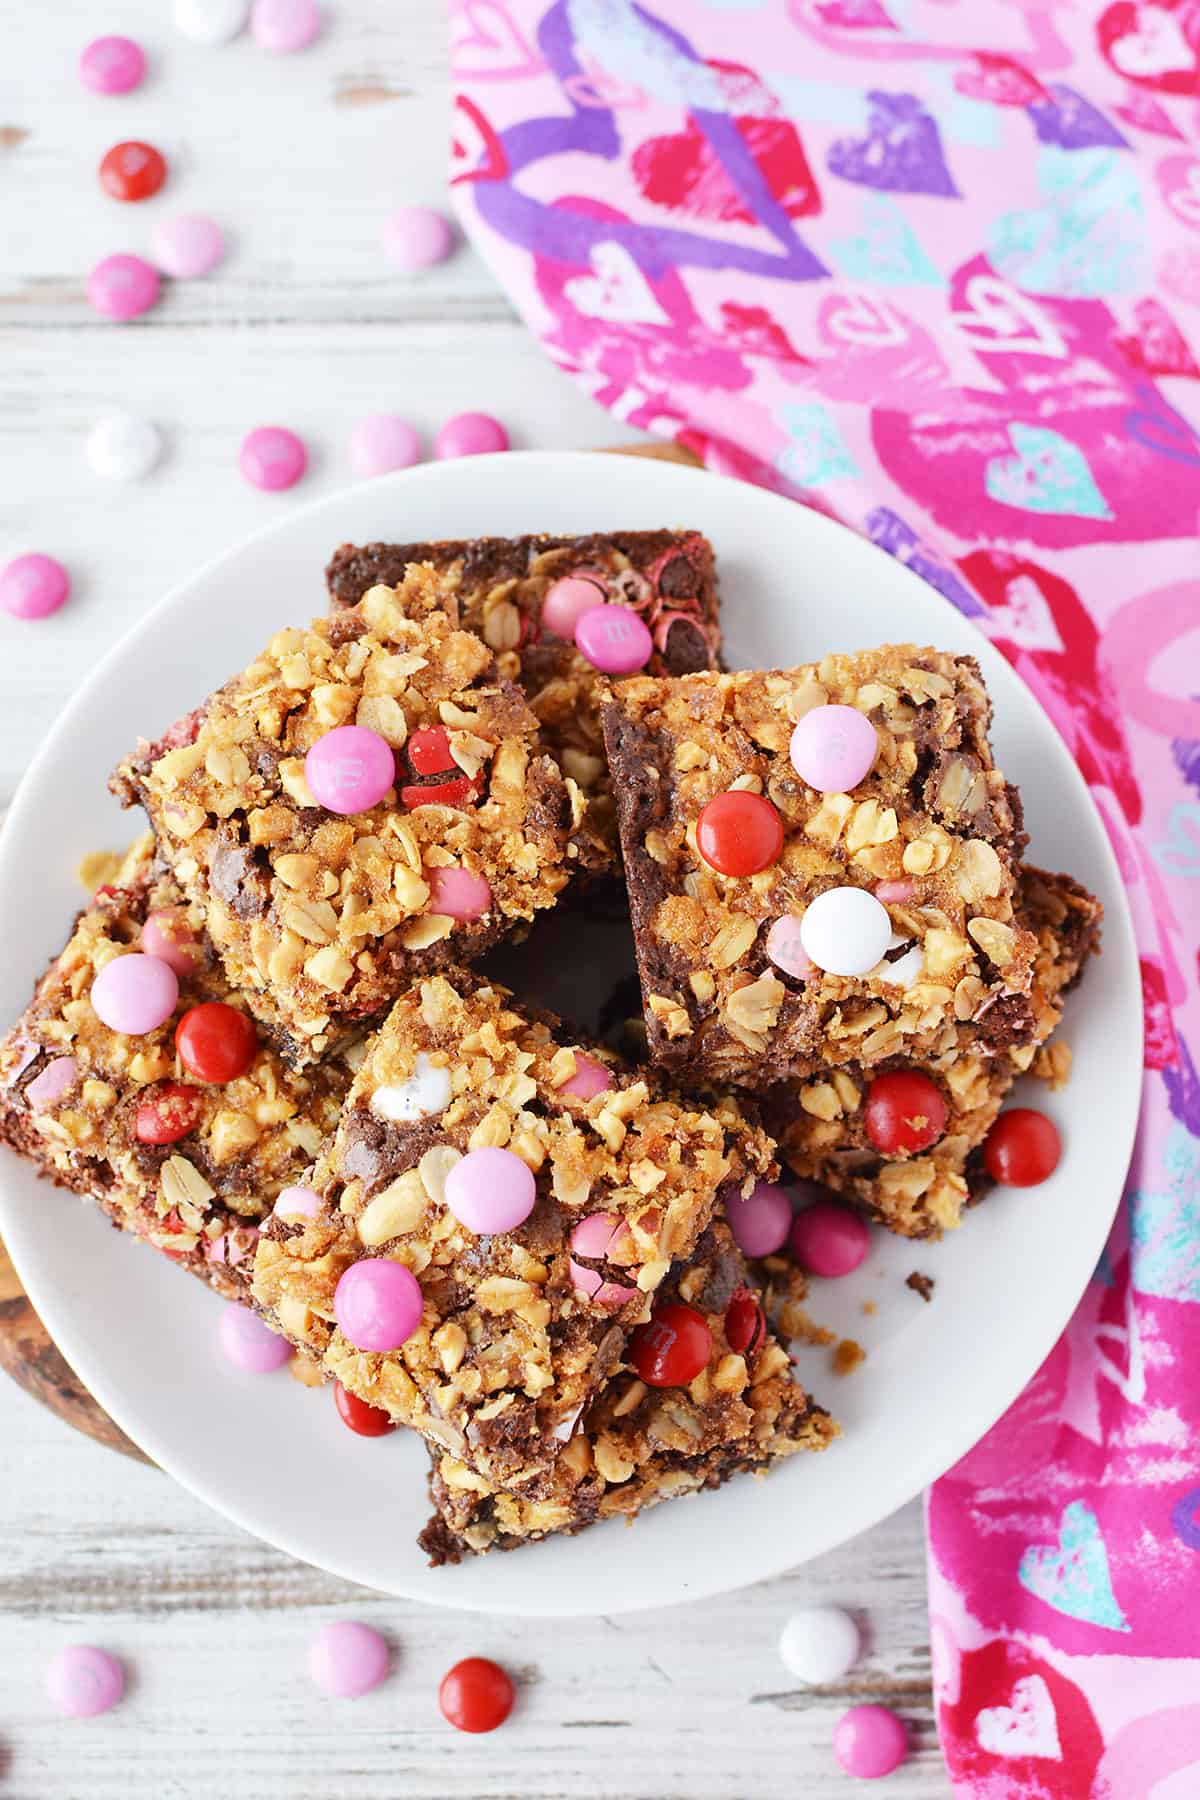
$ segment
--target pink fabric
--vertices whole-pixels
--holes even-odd
[[[1142,1130],[1118,1226],[1077,1316],[1025,1395],[929,1497],[930,1580],[939,1720],[956,1793],[981,1800],[1179,1800],[1200,1794],[1200,1024],[1195,946],[1200,908],[1200,480],[1200,157],[1200,6],[1193,0],[1083,6],[1025,0],[458,0],[451,17],[457,82],[452,176],[465,225],[551,354],[619,417],[692,446],[715,468],[764,483],[835,514],[917,570],[1000,644],[1058,724],[1093,790],[1125,872],[1142,948],[1148,1045]]]

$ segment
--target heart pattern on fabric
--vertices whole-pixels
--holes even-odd
[[[1061,83],[1049,83],[1045,99],[1032,102],[1028,108],[1038,139],[1069,151],[1097,147],[1128,148],[1128,142],[1104,114],[1076,91]]]
[[[885,29],[894,31],[899,29],[878,0],[816,0],[816,10],[823,24],[834,28],[853,29]]]
[[[992,499],[1024,511],[1103,519],[1112,515],[1094,479],[1086,457],[1078,445],[1054,430],[1013,422],[1007,432],[1015,454],[991,458],[985,466],[985,490]]]
[[[903,319],[891,308],[875,300],[869,292],[857,291],[834,297],[821,308],[821,325],[824,333],[847,344],[879,348],[899,346],[908,340],[910,333]]]
[[[883,191],[927,194],[958,199],[959,193],[946,162],[937,123],[917,96],[910,94],[890,94],[876,90],[867,96],[870,107],[866,135],[835,140],[826,154],[829,171],[843,179]]]
[[[629,251],[617,241],[603,241],[593,246],[590,259],[593,274],[574,276],[565,283],[564,293],[576,310],[589,317],[622,323],[667,326],[672,322],[657,300],[649,283]]]
[[[1062,1751],[1053,1701],[1045,1681],[1039,1674],[1021,1677],[1015,1684],[1008,1704],[982,1709],[975,1719],[975,1735],[980,1747],[994,1754],[1008,1758],[1031,1757],[1061,1761]]]
[[[1179,14],[1166,6],[1150,2],[1110,8],[1099,20],[1098,32],[1108,60],[1117,72],[1134,80],[1148,81],[1175,89],[1193,88],[1196,71],[1196,59]]]
[[[951,322],[974,350],[984,354],[1017,353],[1065,359],[1068,353],[1067,344],[1054,323],[1037,303],[998,277],[976,273],[967,280],[964,295],[968,310],[951,313]]]
[[[837,478],[858,476],[859,471],[843,440],[835,419],[826,408],[818,403],[786,405],[782,410],[780,422],[790,441],[776,454],[776,468],[790,480],[803,487],[814,487]]]
[[[958,92],[969,98],[998,105],[1026,107],[1049,98],[1047,91],[1029,71],[1009,57],[989,52],[975,52],[970,66],[955,73],[952,83]]]
[[[940,286],[942,278],[895,203],[877,194],[863,205],[860,232],[856,236],[833,241],[828,247],[829,254],[846,275],[865,285],[908,286]]]
[[[1168,874],[1186,879],[1200,879],[1200,806],[1193,802],[1184,801],[1172,808],[1168,821],[1168,837],[1154,846],[1155,859]]]
[[[1115,114],[1127,124],[1147,133],[1163,136],[1181,141],[1184,137],[1161,104],[1152,96],[1135,89],[1130,89],[1125,100],[1113,108]]]
[[[535,76],[545,69],[545,62],[529,45],[516,21],[500,0],[458,0],[457,16],[466,28],[452,40],[452,55],[457,73],[468,80],[511,81]]]
[[[1132,366],[1148,374],[1200,378],[1200,368],[1176,322],[1157,299],[1149,297],[1136,302],[1133,311],[1136,331],[1115,337],[1115,344]]]
[[[1167,156],[1155,171],[1156,181],[1165,203],[1180,221],[1193,230],[1200,229],[1200,161],[1187,154]]]
[[[1119,1605],[1112,1586],[1107,1549],[1095,1513],[1082,1501],[1076,1500],[1065,1508],[1060,1521],[1059,1544],[1032,1545],[1023,1552],[1018,1569],[1018,1580],[1025,1589],[1058,1612],[1104,1629],[1125,1632],[1131,1629]]]
[[[734,221],[752,222],[754,216],[711,144],[694,121],[689,121],[683,132],[648,139],[633,150],[630,165],[642,195],[651,202],[691,216],[719,222]],[[740,118],[733,121],[770,190],[791,218],[820,213],[822,201],[797,131],[789,120],[774,118]]]
[[[467,95],[456,95],[452,133],[450,185],[503,180],[509,173],[508,160],[496,131],[476,104]]]
[[[1144,199],[1131,160],[1110,149],[1067,151],[1050,144],[1039,153],[1039,183],[1046,202],[1045,206],[998,215],[990,225],[986,250],[992,267],[1018,287],[1036,293],[1071,298],[1094,298],[1106,294],[1131,292],[1145,286],[1142,277]]]

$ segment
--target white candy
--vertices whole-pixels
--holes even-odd
[[[868,973],[871,977],[907,990],[919,980],[924,970],[924,954],[920,943],[914,943],[904,955],[893,962],[882,961]],[[909,940],[892,932],[887,947],[888,951],[896,949]]]
[[[425,1053],[418,1053],[414,1074],[403,1084],[378,1088],[372,1096],[371,1107],[376,1114],[390,1122],[403,1123],[418,1121],[444,1112],[451,1099],[451,1079],[448,1069],[434,1065]]]
[[[853,1619],[841,1609],[830,1606],[816,1606],[797,1612],[785,1624],[779,1642],[780,1655],[785,1666],[796,1679],[808,1685],[824,1685],[840,1679],[853,1667],[860,1653],[859,1631]]]
[[[92,428],[87,438],[87,458],[92,471],[102,479],[124,482],[136,481],[148,475],[160,460],[163,445],[161,433],[151,420],[134,414],[121,412],[102,417]]]
[[[174,0],[174,19],[177,30],[196,43],[217,44],[229,41],[238,35],[246,25],[250,8],[249,0]]]
[[[880,960],[891,938],[891,923],[887,910],[873,894],[855,887],[838,887],[821,894],[809,905],[802,918],[800,935],[803,948],[813,963],[820,969],[835,975],[850,977],[868,974]]]

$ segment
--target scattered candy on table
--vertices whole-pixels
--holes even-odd
[[[104,155],[99,166],[100,184],[112,198],[125,203],[139,202],[152,197],[162,189],[167,177],[167,164],[161,153],[154,146],[138,141],[127,141],[115,145]]]
[[[195,42],[212,45],[227,42],[239,35],[246,25],[250,9],[250,0],[175,0],[173,11],[175,25],[182,34]]]
[[[891,937],[891,922],[886,909],[872,893],[856,887],[842,886],[826,890],[810,903],[801,919],[801,941],[803,949],[818,968],[834,975],[849,977],[866,974],[881,960]]]
[[[66,1647],[51,1660],[46,1672],[46,1689],[52,1705],[65,1716],[79,1719],[93,1717],[110,1710],[118,1704],[124,1692],[124,1675],[121,1663],[108,1652],[95,1646],[77,1644]]]
[[[102,968],[93,983],[90,996],[93,1009],[104,1024],[114,1031],[130,1035],[143,1035],[154,1030],[170,1018],[178,1001],[179,989],[178,977],[170,966],[160,959],[138,952],[116,956]]]
[[[180,212],[162,221],[156,229],[152,242],[154,260],[163,273],[178,279],[198,278],[211,273],[225,257],[226,249],[225,235],[216,221],[206,215]]]
[[[870,1246],[870,1229],[865,1220],[848,1209],[828,1201],[819,1200],[797,1212],[792,1224],[789,1241],[792,1254],[801,1267],[820,1277],[836,1278],[851,1274],[864,1260]]]
[[[633,1332],[628,1341],[626,1357],[642,1381],[653,1387],[687,1386],[707,1365],[712,1355],[712,1336],[707,1322],[699,1312],[681,1302],[667,1302],[655,1308],[652,1318]]]
[[[536,1203],[536,1186],[532,1169],[512,1152],[494,1145],[471,1150],[453,1166],[445,1180],[445,1203],[458,1220],[470,1230],[480,1235],[490,1235],[514,1230],[528,1218]]]
[[[401,1263],[387,1258],[367,1258],[351,1265],[339,1278],[334,1295],[334,1313],[340,1331],[356,1349],[369,1352],[388,1352],[399,1348],[417,1329],[421,1322],[423,1302],[420,1286],[412,1272]]]
[[[275,1372],[290,1360],[293,1351],[287,1340],[273,1331],[253,1312],[243,1305],[230,1302],[223,1308],[218,1327],[220,1346],[228,1361],[244,1372],[262,1374]]]
[[[875,1077],[868,1088],[864,1116],[866,1135],[875,1149],[888,1156],[921,1153],[940,1139],[946,1128],[948,1110],[942,1094],[930,1077],[916,1070],[893,1070]]]
[[[388,259],[404,270],[422,269],[443,262],[451,255],[454,245],[454,233],[449,220],[436,210],[419,207],[405,207],[394,212],[385,222],[382,232],[383,246]]]
[[[430,893],[427,909],[431,914],[439,914],[463,921],[474,921],[480,919],[489,911],[492,901],[491,887],[486,878],[461,867],[444,867],[427,870]]]
[[[733,790],[714,796],[702,809],[696,822],[696,842],[700,857],[720,874],[736,877],[750,876],[772,865],[778,858],[783,846],[783,825],[778,811],[765,796],[742,790]]]
[[[863,713],[852,707],[828,703],[814,708],[800,719],[790,736],[790,759],[793,767],[805,782],[819,792],[845,793],[857,786],[871,770],[878,750],[878,738],[874,727]]]
[[[1036,1185],[1047,1179],[1057,1167],[1061,1156],[1061,1138],[1056,1126],[1048,1117],[1035,1109],[1019,1107],[1003,1112],[990,1130],[984,1145],[984,1163],[992,1179],[1001,1184],[1020,1187]]]
[[[161,292],[161,281],[157,270],[142,258],[128,253],[116,253],[105,258],[92,269],[86,284],[87,297],[95,310],[117,321],[125,321],[143,314],[155,304]]]
[[[321,736],[308,750],[305,760],[305,777],[314,801],[329,811],[342,816],[349,816],[368,811],[380,803],[396,781],[395,753],[386,740],[376,732],[361,726],[339,726]]]
[[[187,924],[185,908],[161,908],[148,915],[141,929],[141,947],[146,953],[165,961],[182,978],[195,974],[204,962],[203,946]]]
[[[70,592],[70,579],[63,565],[48,555],[35,552],[17,557],[0,571],[0,607],[15,617],[28,620],[44,618],[56,612],[65,604]]]
[[[349,439],[349,457],[355,473],[365,479],[412,466],[422,460],[421,440],[413,427],[396,415],[377,413],[366,415],[354,428]]]
[[[551,585],[544,596],[541,614],[541,625],[562,640],[574,641],[576,626],[582,616],[604,602],[606,595],[603,587],[599,582],[584,575],[576,574],[560,578]]]
[[[93,92],[106,95],[124,94],[138,87],[144,78],[146,70],[145,54],[137,42],[125,36],[111,35],[95,39],[87,45],[81,55],[79,67],[82,82]]]
[[[389,1435],[397,1429],[396,1423],[383,1409],[373,1406],[347,1390],[339,1380],[334,1382],[334,1400],[337,1413],[344,1425],[357,1435],[373,1438]]]
[[[439,461],[457,457],[505,451],[509,449],[509,436],[503,425],[493,417],[482,413],[466,412],[452,417],[439,430],[434,441],[434,455]]]
[[[150,419],[132,413],[120,412],[104,416],[92,427],[87,440],[87,460],[93,472],[105,480],[128,482],[142,479],[152,471],[161,458],[163,446],[161,433]]]
[[[653,640],[646,624],[625,606],[603,603],[582,613],[575,623],[574,641],[581,654],[595,667],[607,674],[629,675],[646,666],[653,652]]]
[[[755,1258],[773,1254],[787,1241],[792,1222],[792,1209],[789,1195],[780,1187],[765,1180],[758,1180],[748,1197],[735,1193],[725,1199],[725,1213],[737,1244],[745,1256]]]
[[[281,491],[291,488],[305,473],[307,466],[307,452],[303,441],[294,433],[283,427],[267,426],[252,430],[243,441],[239,454],[239,466],[244,477],[253,485],[265,491]]]
[[[388,1672],[389,1652],[386,1640],[371,1627],[355,1621],[335,1621],[323,1627],[312,1641],[309,1654],[309,1666],[313,1682],[327,1693],[339,1698],[358,1698],[375,1689],[383,1682]]]
[[[175,1045],[183,1066],[200,1081],[213,1084],[227,1084],[246,1072],[253,1063],[258,1047],[257,1028],[249,1015],[226,1003],[213,1001],[194,1006],[184,1013],[176,1027]]]
[[[475,1657],[461,1661],[449,1670],[439,1687],[439,1705],[444,1717],[458,1730],[474,1734],[490,1732],[502,1725],[511,1713],[515,1698],[513,1684],[506,1671],[488,1659]]]
[[[321,29],[321,12],[315,0],[253,0],[250,12],[250,28],[252,37],[259,47],[274,53],[288,54],[302,51],[314,42]]]
[[[787,1619],[779,1640],[780,1656],[786,1668],[796,1679],[809,1685],[824,1685],[840,1680],[857,1662],[860,1652],[860,1634],[855,1621],[842,1609],[832,1606],[813,1606],[799,1611]]]
[[[858,1779],[877,1779],[893,1772],[906,1758],[908,1751],[908,1734],[903,1722],[890,1709],[877,1705],[861,1705],[847,1710],[835,1728],[833,1742],[835,1756],[846,1773]]]

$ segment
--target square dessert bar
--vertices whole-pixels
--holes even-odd
[[[605,712],[605,732],[619,817],[651,1057],[670,1071],[725,1083],[803,1078],[824,1066],[923,1054],[952,1020],[995,1051],[1031,1039],[1035,1023],[1028,999],[1036,941],[1014,916],[1018,860],[1025,841],[1018,798],[993,763],[987,733],[991,708],[975,662],[929,649],[886,646],[783,672],[699,673],[676,679],[635,678],[618,685]]]
[[[720,638],[717,580],[711,544],[698,532],[657,530],[566,537],[545,535],[407,544],[341,545],[326,571],[333,606],[355,605],[373,585],[397,586],[414,563],[431,564],[453,584],[463,625],[479,634],[495,653],[500,674],[521,683],[544,728],[548,747],[593,802],[586,826],[586,851],[590,864],[616,861],[616,829],[599,717],[607,683],[594,664],[574,646],[574,628],[581,611],[603,602],[630,608],[648,628],[646,672],[673,675],[717,667]]]
[[[68,943],[37,984],[32,1003],[0,1045],[0,1140],[33,1163],[42,1175],[100,1205],[114,1223],[168,1254],[231,1298],[246,1299],[257,1225],[283,1188],[298,1181],[336,1122],[352,1076],[348,1063],[334,1057],[306,1076],[291,1073],[258,1037],[202,937],[198,916],[159,861],[148,833],[129,852],[112,885],[100,889],[78,918]],[[202,1008],[199,1060],[225,1060],[203,1080],[180,1057],[175,1028]],[[134,985],[126,989],[108,972],[100,1009],[132,1028],[120,1031],[102,1020],[92,1002],[93,985],[119,961]],[[170,957],[167,973],[142,968],[148,950]],[[145,1007],[140,1018],[113,1008]],[[149,991],[139,994],[138,979],[149,980]]]
[[[936,1235],[959,1224],[965,1207],[981,1197],[988,1184],[981,1147],[1018,1075],[1032,1069],[1057,1082],[1065,1078],[1070,1058],[1066,1044],[1046,1045],[1061,1020],[1065,996],[1080,979],[1090,956],[1098,950],[1102,905],[1070,877],[1028,868],[1022,871],[1019,919],[1037,940],[1031,997],[1035,1027],[1032,1039],[987,1057],[976,1042],[959,1043],[961,1026],[949,1022],[934,1050],[913,1060],[889,1060],[868,1070],[846,1063],[805,1084],[779,1084],[762,1096],[765,1122],[778,1139],[781,1157],[796,1175],[821,1182],[897,1233],[915,1238]],[[874,1084],[915,1073],[932,1085],[925,1114],[919,1087],[901,1091],[902,1106],[917,1120],[919,1138],[941,1125],[940,1135],[910,1153],[875,1142],[868,1107]]]
[[[432,569],[413,567],[398,593],[376,587],[360,606],[276,635],[260,656],[154,746],[143,744],[112,779],[126,805],[141,801],[154,825],[160,850],[190,900],[198,904],[230,978],[293,1067],[304,1067],[379,1013],[421,972],[475,955],[553,902],[569,878],[586,801],[541,747],[536,720],[517,687],[496,677],[491,651],[437,608],[442,589]]]
[[[676,1334],[668,1354],[691,1356],[678,1370],[656,1352],[653,1324],[632,1341],[620,1366],[591,1404],[561,1453],[548,1486],[535,1496],[499,1489],[449,1453],[431,1450],[431,1493],[436,1513],[419,1540],[435,1565],[459,1562],[464,1555],[518,1547],[556,1533],[573,1534],[603,1519],[634,1516],[662,1501],[716,1487],[740,1472],[763,1474],[798,1451],[824,1449],[838,1428],[795,1381],[787,1352],[773,1335],[729,1227],[719,1220],[709,1228],[688,1265],[678,1265],[663,1289],[655,1311],[664,1331]]]
[[[366,1050],[334,1140],[312,1175],[312,1216],[270,1220],[257,1247],[253,1294],[265,1317],[349,1390],[419,1432],[493,1483],[539,1491],[586,1404],[618,1363],[629,1330],[645,1319],[673,1261],[691,1254],[725,1186],[748,1186],[773,1166],[772,1145],[732,1100],[706,1103],[671,1098],[594,1046],[586,1050],[554,1020],[523,1015],[506,992],[458,970],[424,979],[400,999]]]

